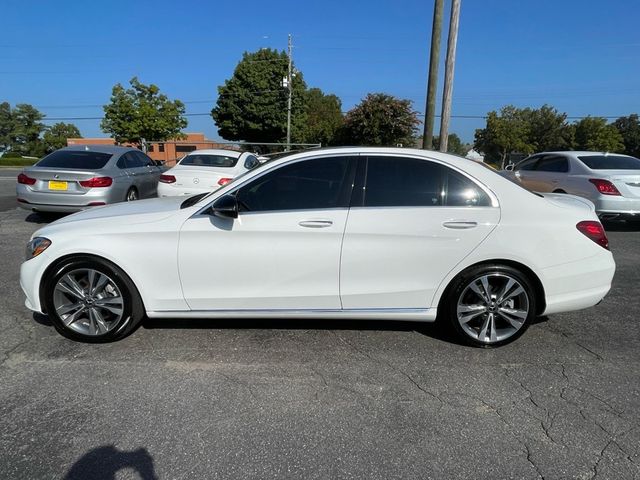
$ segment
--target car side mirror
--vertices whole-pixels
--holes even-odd
[[[512,164],[510,164],[505,167],[506,172],[507,171],[513,171],[514,169],[514,165]]]
[[[222,218],[234,218],[234,219],[238,217],[238,203],[235,195],[226,194],[216,200],[211,207],[210,210],[215,216]]]

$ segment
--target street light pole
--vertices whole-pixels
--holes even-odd
[[[286,151],[290,150],[291,138],[291,121],[292,99],[292,36],[290,33],[288,36],[288,70],[287,79],[288,95],[287,118],[287,128]]]
[[[446,62],[445,67],[445,81],[443,94],[443,98],[440,133],[439,140],[441,152],[447,152],[448,146],[449,122],[450,124],[453,83],[457,41],[459,22],[460,6],[461,0],[452,0],[451,9],[451,14],[448,38]]]

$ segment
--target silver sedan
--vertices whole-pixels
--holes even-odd
[[[106,145],[67,146],[46,156],[33,166],[24,169],[18,176],[16,191],[18,204],[23,208],[34,211],[49,212],[74,212],[98,206],[124,201],[155,197],[157,193],[157,184],[162,171],[147,155],[135,148]]]
[[[622,219],[640,222],[640,159],[626,155],[598,152],[576,151],[546,152],[533,155],[523,160],[514,166],[508,166],[506,171],[500,173],[532,191],[574,194],[591,200],[595,205],[597,213],[602,220]]]

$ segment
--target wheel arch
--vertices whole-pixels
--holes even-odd
[[[91,261],[97,261],[105,263],[123,272],[123,273],[131,283],[136,290],[138,297],[142,303],[144,308],[144,301],[142,296],[138,287],[129,274],[121,267],[112,261],[99,255],[88,253],[72,253],[60,257],[51,262],[46,268],[41,276],[38,291],[40,306],[42,313],[47,314],[46,309],[45,295],[44,286],[47,281],[63,263],[70,259],[85,259]]]
[[[546,299],[544,287],[538,275],[528,266],[520,262],[513,260],[501,258],[484,260],[467,266],[453,276],[449,281],[447,285],[442,292],[438,301],[438,311],[443,311],[442,304],[447,298],[450,289],[457,279],[468,270],[481,266],[496,265],[502,265],[511,267],[520,271],[529,278],[534,288],[536,299],[536,315],[540,315],[546,310]]]

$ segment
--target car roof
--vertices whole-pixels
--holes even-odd
[[[244,152],[240,152],[235,150],[227,149],[198,149],[188,153],[187,156],[196,154],[211,155],[220,155],[233,156],[240,157]]]
[[[591,151],[550,151],[537,153],[534,155],[546,155],[550,154],[559,155],[582,156],[594,156],[609,155],[626,156],[630,156],[624,154],[613,152]]]
[[[124,153],[128,151],[141,151],[134,147],[130,147],[115,145],[103,145],[97,144],[95,145],[89,144],[87,145],[75,145],[64,147],[59,150],[74,151],[92,151],[102,153],[116,154],[120,154]]]

